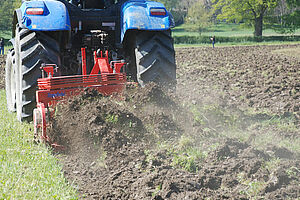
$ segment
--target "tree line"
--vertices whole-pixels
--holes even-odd
[[[300,0],[157,0],[163,3],[170,10],[174,17],[177,25],[184,23],[194,24],[196,28],[200,33],[213,24],[221,22],[236,23],[245,26],[252,27],[254,31],[254,36],[258,37],[262,36],[263,29],[268,28],[274,29],[276,32],[283,33],[294,33],[296,29],[300,28]]]
[[[21,0],[1,0],[0,3],[0,31],[11,31],[12,26],[13,14],[15,9],[21,6]]]
[[[155,0],[163,3],[172,14],[175,20],[176,26],[185,23],[193,24],[196,29],[200,34],[211,25],[221,22],[225,22],[241,24],[241,25],[253,27],[254,32],[254,36],[262,36],[263,28],[271,28],[280,33],[294,33],[296,29],[300,28],[300,0]],[[21,0],[0,0],[0,31],[10,31],[13,17],[13,11],[21,5]]]

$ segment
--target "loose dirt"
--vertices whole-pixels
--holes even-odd
[[[204,93],[202,86],[206,86],[209,90],[213,89],[224,94],[222,95],[227,97],[228,103],[235,105],[240,108],[253,108],[253,110],[260,110],[265,109],[274,113],[281,114],[296,113],[297,117],[300,118],[300,78],[299,74],[300,58],[285,55],[281,53],[275,53],[279,50],[285,49],[285,52],[289,53],[289,49],[294,49],[300,45],[287,45],[277,46],[272,46],[226,47],[213,49],[207,48],[185,48],[177,51],[177,61],[179,65],[179,88],[189,89],[186,93],[190,94],[195,92]],[[190,85],[192,80],[194,87],[186,87],[186,85]],[[196,101],[197,95],[191,95]]]
[[[67,180],[77,188],[82,199],[295,199],[300,197],[300,131],[299,127],[300,109],[300,70],[300,59],[292,55],[283,54],[284,49],[299,48],[300,45],[277,45],[272,46],[256,46],[204,48],[184,48],[176,49],[177,69],[177,91],[167,91],[152,83],[143,88],[129,87],[121,97],[104,97],[93,91],[87,91],[81,96],[70,99],[58,105],[57,111],[49,130],[53,139],[59,144],[63,145],[65,149],[56,153],[63,168]]]
[[[87,92],[83,96],[72,99],[66,104],[60,105],[52,129],[57,142],[65,146],[66,150],[57,155],[63,165],[66,178],[77,187],[83,199],[251,199],[256,198],[275,199],[296,198],[300,196],[300,186],[299,145],[291,148],[271,138],[277,137],[285,141],[299,141],[299,99],[300,91],[299,70],[300,62],[298,58],[271,52],[278,49],[296,47],[292,46],[266,46],[210,48],[185,48],[177,49],[178,79],[177,90],[174,94],[166,92],[158,86],[151,84],[143,88],[128,88],[121,101],[116,98],[100,97],[94,92]],[[289,123],[289,128],[283,128]]]

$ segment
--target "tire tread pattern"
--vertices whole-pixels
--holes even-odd
[[[20,58],[21,62],[21,70],[22,76],[20,92],[21,92],[22,100],[19,110],[18,119],[21,121],[31,121],[32,119],[33,110],[36,106],[36,95],[35,95],[37,88],[37,79],[41,77],[41,72],[40,67],[42,63],[51,64],[55,64],[60,65],[59,44],[53,39],[49,36],[41,32],[35,32],[25,29],[20,29],[19,32]]]
[[[143,86],[147,82],[152,82],[152,81],[160,83],[171,82],[175,82],[176,78],[176,74],[175,53],[174,49],[173,42],[170,31],[143,31],[136,34],[136,46],[135,50],[137,71],[137,78],[139,83]]]

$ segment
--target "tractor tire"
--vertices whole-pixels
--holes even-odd
[[[37,32],[31,31],[27,29],[23,29],[17,26],[16,30],[15,47],[16,59],[17,63],[16,78],[16,103],[17,117],[19,121],[32,121],[33,110],[36,106],[36,101],[37,79],[41,77],[41,68],[42,63],[49,64],[55,64],[60,65],[60,55],[59,46],[58,42],[46,34],[42,32]]]
[[[16,92],[15,73],[16,67],[15,56],[15,52],[14,50],[10,50],[7,55],[6,61],[5,72],[5,87],[6,93],[7,107],[8,111],[13,112],[17,111],[16,110]]]
[[[139,84],[143,86],[148,82],[155,82],[164,85],[170,84],[173,86],[176,81],[176,73],[175,52],[173,44],[173,40],[170,31],[139,31],[135,33],[135,37],[133,41],[133,58],[136,70],[136,78]]]

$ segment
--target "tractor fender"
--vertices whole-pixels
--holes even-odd
[[[126,31],[131,30],[140,30],[159,31],[168,30],[174,26],[174,22],[173,17],[166,9],[162,3],[150,1],[140,0],[129,0],[124,3],[121,8],[121,41],[123,41]],[[151,9],[164,9],[166,13],[165,15],[151,15]]]
[[[48,0],[41,1],[35,0],[37,1],[27,1],[23,2],[20,8],[16,10],[15,15],[15,19],[19,22],[20,27],[35,31],[50,31],[67,30],[71,30],[70,20],[68,11],[66,7],[62,2],[58,1]],[[34,14],[29,12],[30,9],[37,9],[44,11],[42,13]]]

